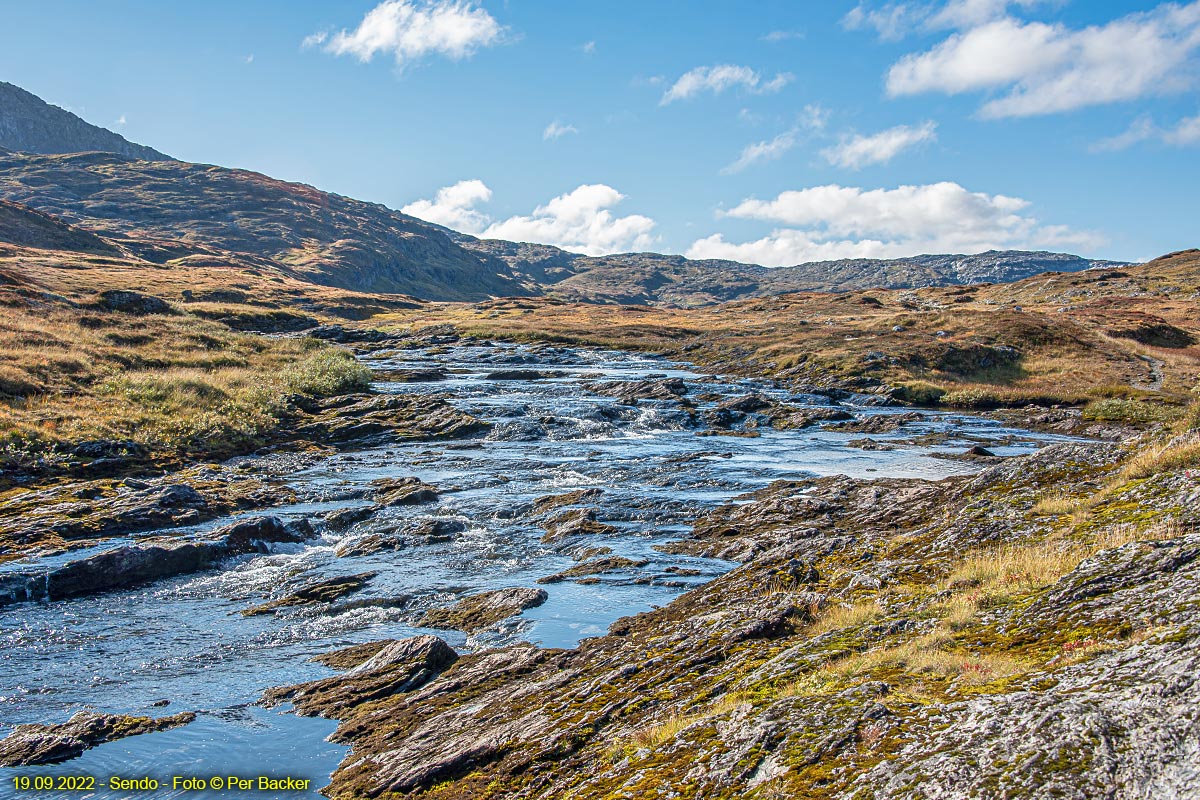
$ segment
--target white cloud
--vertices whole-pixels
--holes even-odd
[[[912,33],[924,30],[962,29],[977,26],[1007,16],[1011,6],[1031,7],[1048,2],[1059,2],[1063,0],[950,0],[942,5],[925,2],[897,2],[893,0],[876,7],[862,1],[842,18],[843,27],[850,30],[873,29],[881,40],[897,41]]]
[[[758,240],[743,243],[727,242],[720,233],[696,241],[686,252],[690,258],[723,258],[775,266],[838,258],[892,258],[924,253],[980,252],[991,249],[1042,247],[1094,247],[1103,240],[1096,233],[1076,232],[1059,225],[1044,226],[1026,213],[1029,202],[1020,198],[971,192],[954,182],[871,190],[830,185],[783,193],[770,201],[746,200],[723,215],[785,225]]]
[[[528,216],[515,216],[492,225],[483,233],[484,237],[544,243],[591,255],[597,255],[647,249],[657,240],[651,233],[657,223],[643,215],[615,217],[610,210],[626,197],[606,184],[581,185],[571,192],[554,198]]]
[[[760,94],[777,91],[795,78],[791,73],[779,73],[769,80],[765,79],[763,75],[749,67],[726,64],[695,68],[682,75],[663,95],[659,105],[665,105],[678,100],[690,98],[702,92],[707,91],[718,94],[728,89],[740,86],[752,92]]]
[[[859,169],[870,164],[885,163],[904,150],[922,143],[936,140],[936,123],[927,121],[916,127],[900,125],[869,136],[855,134],[841,139],[840,144],[825,149],[821,153],[831,164],[852,169]]]
[[[479,233],[491,222],[487,215],[475,209],[476,204],[489,202],[493,193],[481,180],[463,180],[453,185],[440,189],[433,200],[421,199],[405,206],[400,210],[406,214],[460,231],[470,233]]]
[[[721,170],[722,174],[730,174],[735,173],[755,164],[775,160],[781,157],[796,145],[798,130],[792,129],[779,134],[772,139],[748,144],[741,152],[736,160]]]
[[[1194,51],[1200,47],[1200,0],[1184,5],[1164,4],[1149,12],[1132,14],[1103,25],[1080,29],[1004,17],[950,36],[931,50],[906,56],[892,66],[887,77],[887,91],[893,96],[933,92],[955,94],[972,91],[999,90],[1007,93],[982,105],[981,115],[992,118],[1049,114],[1094,105],[1130,100],[1147,95],[1185,90],[1190,85],[1188,67]]]
[[[797,124],[771,139],[749,144],[741,152],[736,160],[721,170],[721,174],[732,174],[756,164],[778,159],[796,146],[802,139],[804,133],[822,130],[825,126],[828,118],[828,112],[819,105],[809,104],[803,111]],[[742,109],[740,116],[747,119],[746,109]]]
[[[400,68],[435,53],[456,60],[468,57],[480,48],[498,44],[506,31],[486,10],[475,6],[468,0],[384,0],[364,16],[354,31],[342,30],[336,33],[316,32],[303,40],[304,47],[321,46],[325,52],[335,55],[351,55],[364,62],[370,61],[379,53],[390,53]]]
[[[869,8],[865,3],[860,3],[843,17],[842,22],[843,27],[849,30],[858,30],[873,29],[880,39],[890,41],[899,40],[912,31],[927,16],[928,10],[919,4],[899,2],[890,2],[878,8]]]
[[[548,140],[557,139],[566,134],[576,134],[579,132],[577,128],[570,124],[564,124],[557,120],[555,120],[546,127],[543,132],[543,140]]]
[[[656,241],[652,233],[656,221],[642,215],[614,216],[611,209],[626,198],[620,192],[604,184],[582,185],[537,207],[529,216],[515,216],[496,222],[475,207],[492,199],[492,192],[481,180],[467,180],[439,190],[433,201],[421,199],[404,207],[402,212],[439,224],[483,237],[548,244],[591,255],[599,255],[650,248]]]
[[[806,38],[806,33],[801,30],[774,30],[761,37],[763,41],[771,43],[778,43],[791,40],[798,40]]]
[[[1009,8],[1015,5],[1027,8],[1046,2],[1046,0],[951,0],[940,9],[931,13],[926,23],[927,28],[966,28],[980,25],[1008,15]]]
[[[1187,146],[1200,144],[1200,115],[1179,120],[1173,127],[1165,129],[1159,127],[1147,116],[1139,117],[1121,134],[1098,141],[1089,148],[1093,152],[1105,152],[1122,150],[1141,142],[1149,140],[1156,140],[1175,146]]]
[[[1165,133],[1164,140],[1168,143],[1181,146],[1200,144],[1200,115],[1181,120],[1175,127]]]

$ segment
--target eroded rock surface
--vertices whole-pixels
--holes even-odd
[[[506,588],[486,592],[464,598],[449,608],[432,609],[424,614],[417,625],[430,628],[453,628],[469,633],[482,631],[527,609],[539,606],[549,598],[543,589],[519,588]]]
[[[169,729],[190,723],[197,715],[187,712],[161,718],[139,717],[81,711],[72,716],[68,722],[54,725],[34,724],[19,725],[0,742],[0,766],[11,767],[57,763],[78,757],[87,749],[106,742],[130,736]]]

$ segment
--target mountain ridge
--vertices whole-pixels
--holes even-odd
[[[45,101],[33,94],[13,84],[0,81],[0,147],[16,151],[46,154],[98,151],[110,152],[146,160],[171,160],[171,157],[150,147],[131,142],[115,132],[87,122],[75,114]]]

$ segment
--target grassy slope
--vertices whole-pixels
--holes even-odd
[[[0,245],[0,461],[30,461],[57,447],[99,438],[133,439],[160,454],[186,458],[212,458],[256,447],[278,426],[288,393],[326,394],[366,384],[367,375],[343,352],[311,339],[266,337],[237,328],[285,327],[364,316],[383,308],[407,304],[407,298],[362,295],[313,285],[244,265],[202,267],[158,266],[131,258]],[[171,313],[139,315],[109,311],[96,304],[99,293],[109,289],[134,290],[168,300]]]

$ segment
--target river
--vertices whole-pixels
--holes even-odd
[[[998,455],[1022,454],[1057,439],[962,415],[933,413],[893,434],[872,435],[876,441],[901,440],[894,450],[864,450],[846,445],[863,435],[810,428],[782,431],[760,426],[756,436],[699,435],[691,410],[669,401],[641,401],[634,407],[584,388],[586,382],[667,377],[683,378],[699,412],[751,392],[802,405],[828,405],[824,397],[792,394],[765,382],[708,376],[654,357],[609,351],[469,342],[449,347],[373,354],[366,361],[380,370],[443,368],[449,378],[433,383],[378,383],[378,391],[452,395],[455,406],[493,424],[490,432],[475,439],[441,442],[381,443],[319,455],[284,453],[240,459],[243,469],[285,475],[299,501],[263,513],[312,519],[320,537],[300,545],[279,545],[269,554],[239,557],[217,571],[188,575],[129,590],[45,604],[22,603],[0,610],[0,735],[18,723],[61,722],[80,709],[155,715],[195,710],[199,718],[186,727],[114,741],[60,765],[4,770],[0,796],[15,796],[12,779],[19,775],[151,776],[164,785],[153,793],[105,790],[71,797],[233,797],[239,792],[172,790],[172,776],[291,776],[311,779],[312,790],[279,795],[314,798],[347,750],[325,741],[336,723],[253,706],[265,688],[334,674],[309,658],[348,644],[434,632],[462,652],[526,639],[550,647],[570,647],[585,637],[600,635],[618,617],[666,604],[680,593],[733,567],[730,563],[661,553],[655,546],[682,537],[697,514],[774,481],[840,473],[861,477],[943,477],[977,471],[978,464],[935,456],[958,453],[982,440]],[[586,542],[645,565],[588,580],[547,585],[548,602],[478,636],[413,627],[423,611],[472,592],[501,587],[526,587],[577,562],[541,541],[545,530],[530,515],[535,498],[589,488],[604,490],[593,503],[598,520],[617,529]],[[441,490],[436,503],[388,508],[339,533],[320,522],[332,510],[371,505],[363,496],[373,479],[415,476]],[[245,617],[239,611],[321,578],[377,572],[364,589],[331,606],[286,608],[279,613]],[[338,542],[375,533],[410,532],[435,519],[452,534],[366,555],[338,557]],[[559,371],[562,377],[539,380],[488,380],[494,370],[514,367]],[[847,405],[858,416],[899,413],[902,409],[852,404]],[[914,445],[913,437],[949,433],[934,444]],[[227,518],[183,532],[201,533],[231,520]]]

